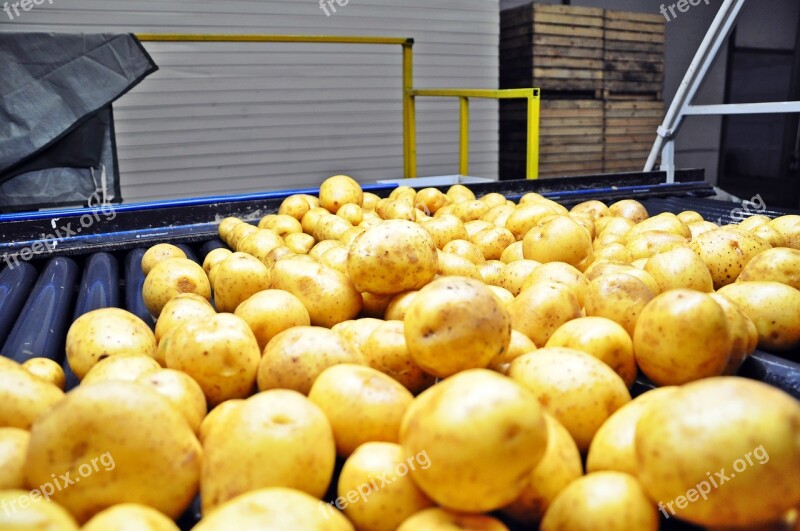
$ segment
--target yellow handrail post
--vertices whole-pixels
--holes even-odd
[[[539,125],[540,105],[539,92],[535,88],[528,97],[527,114],[527,150],[526,179],[538,179],[539,161]]]
[[[416,177],[416,151],[415,102],[412,94],[413,86],[413,39],[409,39],[407,43],[403,44],[403,59],[402,63],[403,73],[403,131],[404,153],[404,174],[406,178],[411,178]]]
[[[460,153],[459,171],[460,175],[468,175],[469,171],[469,98],[465,97],[459,97],[460,105],[460,129],[459,133]]]

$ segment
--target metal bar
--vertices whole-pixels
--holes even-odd
[[[417,166],[416,121],[416,116],[415,107],[416,101],[415,97],[410,96],[408,100],[409,111],[409,129],[408,133],[409,143],[409,151],[408,155],[409,159],[409,172],[407,176],[409,178],[417,178]]]
[[[308,35],[277,35],[255,34],[154,34],[138,33],[134,35],[142,42],[263,42],[286,43],[320,43],[394,45],[410,46],[413,42],[412,38],[392,37],[342,36]]]
[[[460,175],[469,175],[469,99],[466,97],[460,97],[460,119],[459,142],[460,145],[459,170]]]
[[[734,104],[705,105],[687,106],[685,113],[687,115],[728,115],[751,114],[792,113],[800,113],[800,101],[795,101],[791,102],[773,102]]]
[[[404,177],[409,178],[416,177],[416,135],[414,105],[412,93],[413,85],[413,42],[403,45],[402,56],[403,82],[402,80],[403,98],[402,108],[403,110],[403,138],[404,160]]]
[[[410,92],[415,96],[434,97],[462,97],[492,99],[524,99],[529,97],[539,89],[502,89],[498,90],[490,89],[468,89],[447,88],[443,89],[415,89]]]
[[[538,179],[539,175],[539,126],[540,104],[539,94],[536,90],[527,100],[527,146],[526,169],[526,179]]]

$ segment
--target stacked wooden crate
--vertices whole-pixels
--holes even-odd
[[[603,165],[603,172],[641,171],[649,154],[656,136],[656,131],[662,121],[664,112],[664,103],[660,101],[630,100],[621,100],[617,101],[605,101],[604,106]]]

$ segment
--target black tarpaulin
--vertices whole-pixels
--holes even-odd
[[[114,129],[112,103],[158,68],[134,35],[1,32],[0,37],[0,209],[5,210],[81,204],[98,199],[97,191],[105,188],[107,201],[121,201]]]

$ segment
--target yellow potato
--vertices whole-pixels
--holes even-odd
[[[518,522],[531,525],[540,521],[551,503],[565,487],[583,475],[583,466],[580,453],[571,435],[562,424],[549,414],[544,413],[547,429],[547,446],[543,457],[529,475],[526,485],[521,494],[514,502],[503,508],[502,512]]]
[[[542,221],[530,229],[525,235],[523,241],[523,253],[525,258],[543,262],[565,262],[583,271],[591,262],[593,258],[592,240],[589,232],[571,218],[564,216],[557,216]]]
[[[272,487],[252,491],[237,497],[221,505],[217,510],[205,517],[194,527],[192,531],[228,531],[232,529],[246,530],[255,529],[267,529],[279,531],[301,530],[308,531],[354,531],[353,526],[342,514],[331,506],[303,492],[287,488]]]
[[[7,531],[30,531],[32,524],[38,529],[50,531],[78,531],[78,525],[72,515],[61,506],[43,499],[41,495],[35,495],[28,491],[20,489],[12,489],[8,490],[0,490],[0,504],[6,510],[0,511],[0,529]]]
[[[601,317],[584,317],[569,321],[560,326],[547,341],[545,347],[565,347],[588,353],[602,361],[616,372],[629,388],[633,385],[637,372],[632,340],[624,328],[615,322]]]
[[[615,234],[621,237],[621,242],[625,241],[625,236],[630,229],[635,226],[634,222],[623,217],[615,216],[607,216],[597,220],[596,224],[597,238],[600,239],[609,234]]]
[[[24,369],[46,382],[51,383],[63,391],[65,387],[66,379],[63,368],[56,362],[47,358],[34,357],[27,360],[21,365]]]
[[[392,377],[414,394],[417,394],[434,384],[435,378],[425,372],[415,363],[408,350],[404,333],[404,325],[402,321],[393,321],[389,320],[376,325],[361,348],[362,355],[364,364]]]
[[[646,284],[636,277],[626,273],[608,273],[600,276],[591,281],[586,291],[585,302],[585,311],[587,316],[605,317],[620,324],[632,338],[640,314],[644,308],[653,298],[653,294]]]
[[[88,371],[81,381],[81,385],[87,385],[100,382],[113,381],[133,381],[144,375],[160,370],[161,367],[157,361],[149,356],[141,354],[122,354],[102,359]]]
[[[769,225],[780,232],[784,237],[787,247],[800,250],[800,215],[787,215],[776,218],[768,223]]]
[[[286,214],[280,214],[272,216],[266,216],[259,222],[258,227],[260,229],[268,229],[274,231],[279,237],[286,238],[288,235],[302,233],[302,225],[296,217]]]
[[[671,395],[679,387],[673,386],[668,386],[647,391],[613,413],[601,426],[596,433],[589,448],[586,463],[586,473],[609,470],[627,473],[633,476],[637,475],[638,466],[634,442],[636,426],[643,413],[650,405]]]
[[[574,213],[588,215],[591,219],[596,220],[607,215],[608,215],[608,207],[600,201],[596,200],[589,200],[576,205],[570,209],[570,213]]]
[[[123,503],[104,510],[97,514],[80,529],[84,531],[126,531],[130,529],[140,529],[150,531],[180,531],[175,522],[158,511],[143,505],[131,503]]]
[[[701,222],[705,220],[702,215],[695,211],[683,211],[677,214],[677,218],[682,222],[687,225],[693,222]]]
[[[576,214],[570,214],[566,216],[575,221],[589,232],[590,238],[594,238],[596,235],[596,228],[594,222],[591,217],[586,215]]]
[[[630,394],[624,382],[610,367],[589,354],[569,348],[553,347],[538,350],[519,357],[512,362],[508,373],[511,378],[533,392],[546,411],[559,420],[570,433],[581,451],[587,450],[595,433],[612,413],[630,401]]]
[[[515,206],[505,204],[493,207],[482,216],[480,220],[486,221],[497,227],[505,227],[508,217],[515,211]]]
[[[545,515],[540,528],[543,531],[553,531],[567,529],[573,531],[592,530],[597,529],[598,522],[602,522],[603,529],[610,531],[626,531],[630,530],[655,531],[659,530],[659,520],[656,509],[636,478],[628,474],[617,472],[597,472],[578,479],[565,488],[555,499]]]
[[[270,271],[263,263],[256,258],[248,254],[236,252],[221,262],[216,272],[214,280],[214,303],[219,312],[233,312],[237,306],[254,294],[270,287]]]
[[[443,246],[442,251],[455,254],[463,257],[475,264],[478,265],[486,261],[481,250],[474,244],[466,240],[462,240],[452,240]]]
[[[459,184],[455,184],[450,187],[446,193],[446,196],[454,203],[475,200],[476,198],[474,193],[470,189],[463,185]]]
[[[762,239],[768,243],[773,247],[782,247],[786,246],[786,239],[780,231],[769,225],[762,225],[751,232],[756,236]]]
[[[319,242],[315,244],[307,254],[311,257],[318,261],[324,253],[333,248],[344,248],[345,246],[343,243],[337,240],[325,240]]]
[[[626,235],[626,240],[629,241],[634,237],[647,232],[661,231],[673,234],[687,239],[691,237],[691,233],[687,225],[674,214],[665,212],[641,221],[635,226],[630,229]]]
[[[189,259],[173,258],[157,264],[146,277],[142,289],[142,298],[148,310],[154,317],[158,318],[165,304],[171,299],[182,293],[195,293],[210,301],[211,287],[208,277],[202,267]]]
[[[285,236],[284,239],[285,247],[297,254],[307,254],[313,247],[316,241],[311,235],[303,233],[293,233]],[[262,262],[269,267],[274,264],[274,260],[270,262],[269,253]],[[271,253],[275,251],[274,248]]]
[[[573,291],[563,284],[547,281],[543,281],[532,285],[522,291],[508,307],[511,318],[513,328],[524,334],[538,346],[545,344],[555,330],[564,323],[581,316],[581,310],[576,296]]]
[[[636,426],[635,444],[639,478],[651,499],[659,502],[659,508],[665,516],[675,516],[700,526],[748,526],[779,519],[786,512],[800,503],[800,403],[782,391],[763,383],[736,377],[707,378],[683,386],[673,394],[647,408]]]
[[[504,376],[485,369],[475,369],[462,372],[445,380],[420,394],[409,407],[403,420],[400,435],[401,445],[406,455],[427,454],[431,463],[429,468],[412,470],[411,475],[417,485],[433,500],[444,507],[469,512],[485,512],[505,506],[520,495],[530,472],[544,455],[547,443],[546,425],[541,408],[533,394]]]
[[[651,274],[633,264],[637,263],[643,267],[643,263],[647,263],[647,259],[643,259],[643,262],[639,261],[629,264],[620,264],[604,262],[594,262],[585,272],[586,278],[591,281],[602,275],[613,273],[624,273],[636,277],[645,284],[654,295],[658,295],[661,291],[658,284]]]
[[[492,227],[480,231],[470,237],[470,241],[478,247],[482,251],[483,255],[486,260],[498,260],[508,246],[516,242],[515,238],[511,232],[507,229],[502,227]]]
[[[323,216],[327,216],[331,214],[329,211],[324,208],[318,207],[313,207],[304,214],[300,221],[304,233],[313,235],[316,229],[316,225]]]
[[[731,350],[729,360],[721,375],[735,375],[744,361],[756,348],[758,341],[758,330],[753,322],[741,309],[738,305],[719,293],[713,293],[709,295],[718,303],[725,313],[731,335]]]
[[[631,263],[633,260],[633,254],[623,245],[619,243],[613,243],[603,246],[594,248],[594,258],[595,262],[603,260],[616,263],[625,264]]]
[[[209,252],[204,259],[202,266],[207,275],[210,273],[212,267],[216,264],[220,262],[232,254],[231,250],[223,247],[219,247]]]
[[[255,258],[264,263],[268,254],[274,249],[285,245],[284,239],[275,232],[268,229],[258,229],[258,230],[243,238],[236,248],[237,252],[247,254]]]
[[[548,205],[540,204],[523,204],[521,203],[506,221],[505,227],[511,232],[518,241],[522,240],[529,230],[545,218],[556,214],[555,210]]]
[[[486,515],[460,513],[436,507],[423,510],[411,516],[398,527],[396,531],[507,531],[509,530],[499,519]]]
[[[448,242],[455,240],[466,240],[468,237],[465,226],[457,217],[450,215],[442,215],[424,221],[421,225],[431,236],[434,240],[436,247],[442,249]]]
[[[257,382],[259,390],[278,389],[290,389],[307,395],[317,377],[327,368],[342,363],[360,363],[360,353],[347,341],[337,333],[321,327],[303,326],[296,326],[278,334],[270,341],[265,349],[258,368]]]
[[[511,339],[509,347],[504,353],[493,358],[487,368],[503,374],[507,375],[511,362],[520,356],[536,350],[536,345],[527,336],[516,330],[512,330]]]
[[[440,276],[458,276],[470,278],[481,281],[484,281],[478,269],[474,263],[463,257],[452,253],[437,250],[437,258],[438,267],[437,274]]]
[[[284,330],[297,326],[310,326],[310,320],[309,313],[299,299],[287,291],[275,289],[268,289],[254,294],[237,306],[234,314],[242,319],[250,328],[258,343],[258,347],[262,351],[273,337]]]
[[[284,199],[279,208],[278,213],[280,215],[288,215],[300,221],[305,213],[312,208],[312,207],[306,199],[301,195],[295,194]]]
[[[655,255],[674,249],[688,246],[689,242],[688,238],[665,231],[647,231],[631,237],[626,244],[626,249],[630,252],[633,259],[636,260],[644,258],[649,258]]]
[[[235,217],[226,217],[219,222],[218,228],[218,232],[220,237],[223,241],[227,242],[229,236],[232,231],[235,227],[244,221],[240,219]]]
[[[607,215],[610,217],[622,217],[636,223],[642,222],[650,216],[642,204],[635,200],[625,199],[616,202],[609,206]]]
[[[771,281],[784,283],[796,289],[800,289],[800,250],[783,247],[777,247],[762,252],[751,259],[737,278],[737,282],[748,281]]]
[[[718,292],[738,305],[743,312],[752,320],[758,331],[758,346],[767,350],[780,352],[792,350],[800,344],[800,290],[779,282],[767,281],[743,281],[723,287]]]
[[[347,273],[358,291],[366,291],[378,294],[390,294],[420,288],[429,282],[437,272],[437,259],[435,242],[429,233],[416,224],[407,221],[393,220],[374,226],[358,236],[351,245],[347,259]]]
[[[215,314],[216,312],[209,302],[205,298],[193,293],[185,293],[177,296],[169,300],[164,306],[155,326],[155,340],[160,343],[161,340],[167,333],[186,321],[204,318]],[[156,357],[157,361],[163,366],[165,361]]]
[[[708,293],[713,291],[713,281],[708,269],[705,264],[695,252],[690,249],[679,247],[656,255],[647,260],[643,269],[655,279],[661,292],[672,289],[685,288]]]
[[[590,280],[582,273],[574,267],[562,262],[550,262],[539,266],[532,271],[526,278],[522,286],[523,291],[537,283],[544,282],[555,282],[566,286],[574,293],[581,308],[584,304],[585,294]]]
[[[593,245],[595,252],[605,246],[613,244],[620,244],[624,245],[626,243],[625,238],[625,233],[621,234],[617,232],[605,231],[595,237],[593,241]]]
[[[436,213],[437,210],[447,204],[448,200],[444,193],[435,188],[425,188],[416,192],[414,203],[416,207],[424,211],[427,215],[431,216]]]
[[[203,467],[201,482],[202,506],[205,513],[243,493],[266,487],[285,487],[298,489],[320,499],[326,493],[333,474],[335,461],[335,446],[332,428],[323,411],[303,395],[287,389],[277,389],[256,394],[229,412],[220,422],[218,429],[213,429],[207,434],[204,444]]]
[[[414,397],[405,387],[389,376],[369,367],[351,364],[339,364],[325,369],[315,380],[308,395],[309,400],[314,403],[324,412],[332,427],[337,451],[340,456],[348,457],[361,444],[374,441],[398,442],[400,426],[403,416]]]
[[[364,347],[369,337],[376,328],[385,322],[382,319],[365,317],[359,319],[344,321],[333,326],[331,330],[345,339],[357,352],[361,356],[363,355]]]
[[[11,489],[22,489],[25,485],[24,468],[26,460],[26,455],[30,437],[29,432],[24,429],[15,427],[0,427],[0,470],[4,471],[0,477],[0,491]]]
[[[527,259],[523,259],[506,264],[500,276],[499,285],[509,291],[513,296],[517,296],[522,290],[528,278],[534,270],[542,264],[534,260]]]
[[[771,248],[767,242],[747,232],[730,229],[719,229],[706,232],[696,237],[691,243],[691,248],[699,255],[710,271],[714,284],[714,288],[718,289],[729,284],[733,283],[750,260],[761,252]]]
[[[29,429],[34,421],[49,411],[52,406],[63,399],[64,393],[60,388],[35,376],[14,361],[0,357],[0,359],[8,363],[0,363],[0,427],[9,427]]]
[[[261,356],[256,339],[245,321],[233,314],[219,314],[203,319],[185,323],[163,339],[167,368],[183,371],[190,376],[200,385],[211,407],[231,398],[241,398],[249,396],[253,388]]]
[[[506,265],[502,261],[496,260],[488,260],[477,266],[482,279],[486,284],[490,285],[499,286],[501,275]]]
[[[413,201],[416,196],[416,191],[409,186],[401,185],[391,191],[389,198],[393,199],[397,199],[405,201]]]
[[[156,341],[153,333],[144,321],[127,311],[115,308],[104,308],[88,312],[74,321],[67,333],[65,350],[70,367],[78,378],[82,378],[97,362],[108,357],[120,354],[144,354],[156,358]]]
[[[244,403],[245,399],[229,399],[214,407],[205,417],[202,421],[198,433],[198,438],[201,443],[205,443],[205,440],[210,432],[219,426],[224,424],[224,419],[236,408]]]
[[[338,240],[353,227],[348,221],[341,217],[331,214],[320,216],[312,234],[317,241],[330,240]]]
[[[479,281],[462,277],[443,277],[430,283],[415,295],[404,318],[404,328],[408,349],[415,363],[427,372],[439,377],[446,377],[466,369],[486,367],[494,357],[504,352],[509,346],[511,331],[511,318],[505,307],[486,285]]]
[[[691,239],[694,240],[700,235],[706,232],[717,230],[719,227],[715,224],[711,222],[704,221],[702,222],[697,222],[689,223],[688,226],[692,235]]]
[[[363,316],[371,318],[383,319],[386,311],[393,298],[396,297],[392,294],[378,295],[367,292],[362,292],[363,306],[361,312]]]
[[[350,204],[361,205],[363,201],[363,192],[359,183],[347,175],[336,175],[325,180],[320,187],[319,199],[321,207],[330,211],[331,213],[336,214],[343,205]]]
[[[479,232],[484,231],[482,230],[493,228],[493,224],[486,221],[480,220],[473,220],[464,223],[465,230],[467,231],[468,238],[471,242],[474,236]]]
[[[140,503],[154,508],[174,519],[182,513],[195,497],[200,476],[202,448],[185,419],[168,401],[144,385],[128,382],[106,382],[77,388],[69,393],[60,404],[38,419],[32,427],[26,467],[26,484],[38,486],[43,495],[48,492],[53,501],[65,507],[79,522],[84,522],[103,509],[122,502]],[[73,482],[55,489],[53,476],[66,473]]]
[[[194,432],[198,433],[202,422],[207,413],[207,406],[205,396],[202,389],[198,383],[188,375],[180,371],[169,369],[159,369],[157,370],[139,375],[134,381],[148,386],[164,397],[180,411]]]
[[[418,292],[417,290],[411,290],[397,295],[394,297],[387,307],[385,315],[385,320],[403,320],[411,302]]]
[[[523,241],[520,240],[508,246],[503,252],[500,258],[500,261],[506,264],[516,261],[524,259],[523,246]]]
[[[363,219],[363,210],[358,204],[350,203],[344,205],[340,207],[336,214],[341,217],[347,221],[352,225],[358,225]]]
[[[141,267],[144,274],[148,275],[151,270],[159,263],[168,259],[175,258],[187,258],[183,250],[173,245],[164,243],[162,244],[157,244],[149,248],[142,257],[141,262]]]
[[[250,223],[246,222],[242,222],[234,226],[230,232],[226,241],[226,242],[231,249],[238,250],[240,242],[250,235],[258,231],[258,228]]]
[[[505,306],[509,305],[515,298],[513,294],[505,288],[497,286],[488,286],[495,295],[501,302]]]

